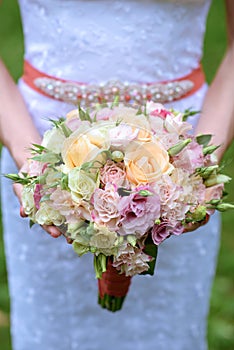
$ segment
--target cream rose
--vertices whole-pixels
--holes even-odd
[[[53,225],[58,226],[62,225],[65,221],[65,217],[59,213],[60,212],[54,209],[45,202],[41,202],[43,203],[40,203],[40,207],[38,211],[36,212],[35,219],[38,224],[43,225]]]
[[[42,146],[46,147],[47,148],[51,151],[57,154],[61,153],[63,144],[66,138],[62,131],[58,128],[54,127],[51,129],[46,131],[44,134],[42,142]]]
[[[99,179],[95,179],[95,176],[91,174],[87,173],[79,168],[73,168],[68,175],[68,187],[70,188],[71,192],[72,199],[76,202],[79,203],[83,200],[90,200],[91,197],[96,188],[98,188],[99,184]]]
[[[127,148],[125,154],[124,162],[126,167],[127,179],[131,182],[136,185],[155,182],[159,180],[162,174],[166,174],[170,173],[173,169],[173,165],[169,161],[169,156],[166,150],[156,141],[149,142],[132,142]]]
[[[102,253],[106,255],[111,255],[115,253],[116,248],[118,244],[118,238],[116,232],[112,231],[109,231],[107,227],[103,225],[98,225],[94,224],[95,232],[91,238],[90,241],[90,246],[96,248],[98,252]]]
[[[32,217],[35,211],[34,196],[34,190],[32,186],[25,186],[24,188],[23,186],[22,197],[22,203],[25,213],[31,217]]]

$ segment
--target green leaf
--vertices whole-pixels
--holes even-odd
[[[214,166],[202,167],[196,168],[196,173],[200,175],[203,179],[206,179],[210,177],[213,173],[217,173],[217,170],[219,170],[219,165],[212,165]]]
[[[144,197],[152,196],[153,194],[153,193],[147,190],[141,190],[137,193],[141,196]]]
[[[137,113],[135,114],[138,115],[142,115],[143,113],[141,107],[141,105],[138,109]]]
[[[92,122],[92,120],[88,112],[83,110],[79,104],[78,108],[79,112],[79,117],[81,121],[87,121]]]
[[[69,137],[72,133],[71,129],[67,127],[68,126],[64,123],[62,123],[61,125],[60,123],[60,128],[63,133],[65,137]]]
[[[26,173],[22,173],[23,177],[18,175],[19,174],[4,174],[4,178],[5,177],[11,180],[15,183],[19,183],[23,185],[27,185],[31,183],[38,177],[34,176],[31,177],[26,174]]]
[[[41,154],[46,151],[48,151],[48,149],[41,145],[33,143],[32,146],[34,146],[28,149],[30,150],[32,154]]]
[[[228,211],[226,210],[234,209],[234,205],[230,203],[220,203],[222,204],[217,204],[219,205],[215,206],[215,209],[221,212]]]
[[[185,110],[183,114],[183,121],[185,121],[189,118],[187,117],[193,116],[201,112],[202,111],[198,111],[194,110],[194,111],[190,108],[189,108]]]
[[[118,193],[121,197],[128,196],[132,193],[132,191],[127,189],[123,187],[119,187],[117,190]]]
[[[216,146],[217,145],[209,145],[211,146],[207,146],[203,148],[203,154],[206,155],[211,154],[215,151],[220,147],[220,145]]]
[[[181,151],[193,140],[189,138],[187,139],[182,141],[177,143],[177,144],[168,149],[168,154],[173,157],[174,156],[181,152]]]
[[[141,274],[143,275],[147,275],[145,274],[154,275],[154,273],[157,257],[158,247],[154,244],[150,235],[149,234],[145,242],[144,253],[152,257],[151,261],[147,263],[149,265],[149,269],[146,271]]]
[[[30,219],[29,224],[30,228],[32,228],[32,226],[36,223],[34,221]]]
[[[198,135],[196,138],[197,143],[204,146],[207,146],[211,140],[212,136],[211,134],[200,134],[202,135]]]
[[[57,120],[56,120],[49,118],[48,120],[57,128],[59,128],[60,127],[63,122],[64,124],[65,119],[66,118],[62,117],[60,118]]]
[[[54,164],[59,162],[60,160],[61,162],[61,157],[59,155],[49,151],[47,152],[45,152],[36,156],[32,157],[32,159],[43,163],[54,163]]]
[[[81,256],[89,252],[90,251],[89,247],[81,244],[77,242],[73,242],[72,244],[74,251],[79,255],[77,256]]]
[[[62,174],[61,183],[61,189],[64,190],[69,190],[68,183],[68,174]]]
[[[120,98],[119,95],[120,94],[116,95],[113,102],[112,103],[110,108],[113,109],[114,107],[118,107],[119,106],[119,102]]]
[[[102,273],[106,271],[107,263],[107,257],[103,254],[101,253],[97,255],[94,255],[94,271],[95,269],[96,278],[100,278],[102,277]]]
[[[213,185],[224,183],[224,184],[229,182],[232,179],[228,176],[223,174],[217,174],[219,175],[212,174],[209,178],[204,181],[205,186],[208,187],[215,186]]]
[[[40,202],[44,202],[50,200],[50,194],[49,194],[42,196],[42,198],[40,200]]]

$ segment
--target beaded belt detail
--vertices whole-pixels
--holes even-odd
[[[80,104],[85,106],[95,103],[102,103],[112,101],[117,94],[121,102],[130,102],[143,103],[148,100],[152,100],[156,102],[165,103],[177,100],[191,95],[201,87],[205,80],[203,71],[201,66],[194,70],[188,75],[178,79],[164,82],[154,83],[141,83],[123,82],[118,80],[108,81],[104,83],[96,84],[88,84],[72,81],[68,81],[45,74],[39,71],[28,62],[25,60],[23,80],[32,88],[38,92],[51,98],[75,105]]]

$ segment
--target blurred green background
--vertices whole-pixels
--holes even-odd
[[[222,215],[223,221],[221,244],[216,277],[214,283],[211,300],[211,306],[208,325],[208,338],[210,350],[234,350],[234,277],[234,236],[233,232],[234,220],[234,212],[227,212]],[[3,0],[0,6],[0,55],[3,59],[15,80],[17,80],[22,72],[23,50],[23,42],[19,11],[16,0]],[[224,53],[226,45],[226,35],[225,18],[224,1],[217,0],[213,0],[207,23],[207,29],[204,46],[204,55],[203,62],[208,82],[211,81],[220,62]],[[2,229],[0,229],[0,350],[11,350],[10,338],[9,313],[10,306],[9,301],[5,260],[2,237]],[[234,178],[234,167],[233,163],[234,145],[225,154],[224,161],[226,165],[225,172]],[[234,179],[233,182],[226,187],[229,194],[229,201],[234,202]],[[187,349],[190,350],[199,350],[197,349]]]

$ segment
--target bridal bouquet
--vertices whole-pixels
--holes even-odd
[[[23,183],[22,203],[25,212],[33,223],[57,226],[72,242],[73,248],[79,256],[91,252],[94,256],[94,268],[98,279],[99,303],[102,307],[112,311],[121,309],[124,298],[127,294],[132,276],[139,274],[154,274],[158,245],[173,235],[179,236],[192,225],[205,223],[215,209],[222,211],[234,206],[223,202],[224,183],[231,179],[221,173],[213,153],[218,147],[210,144],[211,135],[200,135],[196,137],[188,134],[192,127],[185,119],[189,112],[181,113],[166,109],[163,105],[150,102],[138,109],[129,106],[119,105],[116,100],[112,105],[98,106],[90,111],[79,108],[68,113],[65,119],[53,121],[54,126],[43,135],[42,145],[34,144],[31,150],[32,156],[28,162],[28,173],[7,174],[13,181]]]

